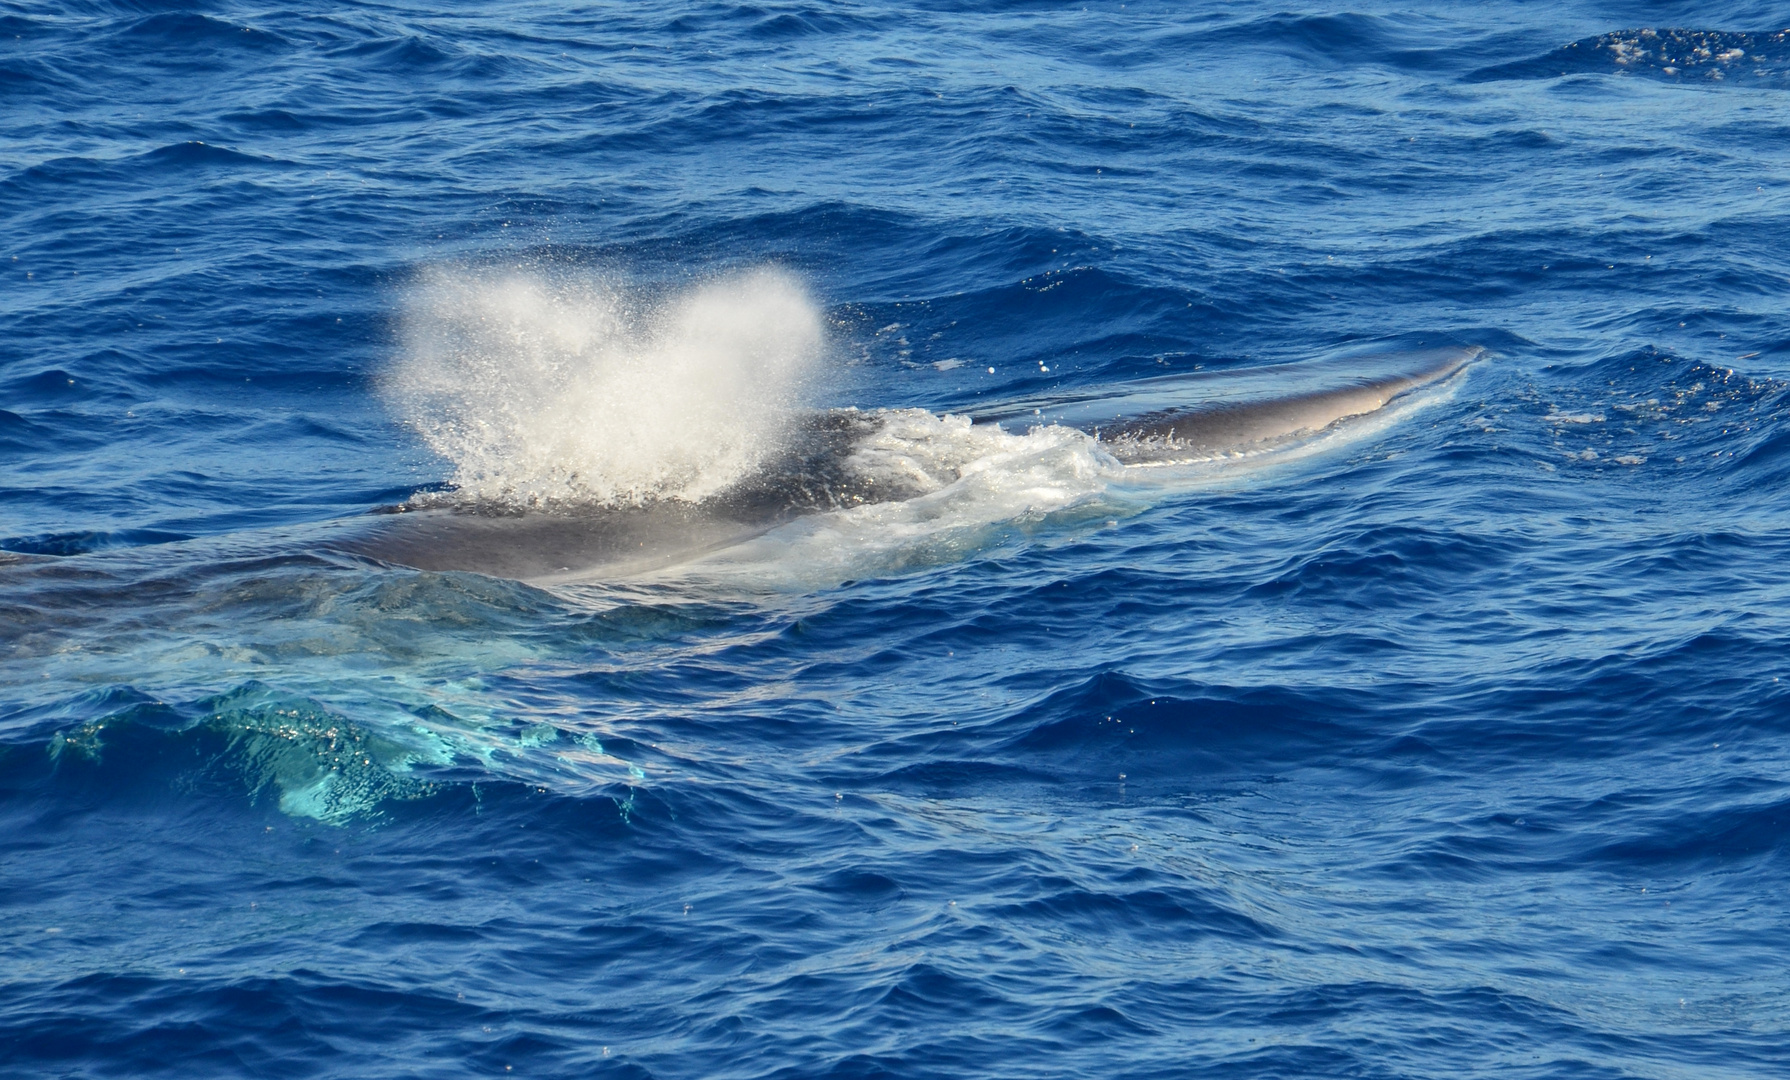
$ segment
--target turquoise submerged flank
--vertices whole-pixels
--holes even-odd
[[[27,2],[0,3],[0,1067],[17,1077],[1587,1077],[1781,1077],[1790,1073],[1790,677],[1790,6],[1370,5],[1351,14],[1220,3],[278,5]],[[1483,357],[1375,412],[1269,444],[1128,448],[1051,421],[1120,400],[1202,408],[1298,398],[1391,357],[1476,347]],[[475,521],[492,552],[596,509],[660,531],[611,534],[587,573],[532,550],[530,580],[368,555],[367,523]]]

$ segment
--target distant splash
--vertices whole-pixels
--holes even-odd
[[[749,475],[781,442],[825,351],[821,311],[799,281],[782,269],[764,268],[724,276],[662,298],[617,278],[462,267],[433,268],[420,275],[407,301],[401,358],[385,382],[386,394],[433,449],[454,465],[448,501],[520,508],[562,505],[638,503],[657,499],[700,500]]]
[[[1533,59],[1482,69],[1467,77],[1472,81],[1549,78],[1567,75],[1634,72],[1669,79],[1694,79],[1711,81],[1750,80],[1790,75],[1790,29],[1767,34],[1671,28],[1644,28],[1618,31],[1576,41]]]

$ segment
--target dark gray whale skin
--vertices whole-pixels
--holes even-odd
[[[1324,430],[1345,420],[1375,412],[1402,395],[1453,376],[1485,351],[1478,347],[1453,347],[1388,353],[1366,354],[1315,363],[1290,364],[1160,377],[1036,406],[1024,401],[986,418],[1009,426],[1025,421],[1060,423],[1095,434],[1122,460],[1141,463],[1160,458],[1179,460],[1236,456],[1257,451]]]
[[[741,542],[804,514],[911,497],[919,492],[855,475],[847,465],[852,449],[882,423],[875,413],[837,410],[808,417],[780,456],[753,477],[701,502],[666,500],[639,505],[519,512],[477,507],[384,508],[330,547],[340,552],[387,564],[431,571],[466,571],[536,583],[633,576]],[[1166,377],[1046,402],[1020,402],[975,420],[1014,429],[1059,422],[1094,434],[1121,462],[1143,464],[1245,455],[1275,448],[1379,410],[1399,397],[1457,374],[1484,351],[1475,346],[1348,357],[1329,362]]]

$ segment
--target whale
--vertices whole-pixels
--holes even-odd
[[[746,478],[702,500],[662,499],[614,505],[534,508],[482,505],[407,504],[376,509],[330,547],[339,553],[383,565],[427,571],[468,572],[538,584],[636,576],[739,544],[805,515],[908,498],[917,493],[902,482],[854,471],[852,452],[887,422],[886,413],[834,408],[801,416],[779,451]],[[1350,354],[1321,361],[1170,375],[1035,399],[1013,400],[970,418],[1015,433],[1055,424],[1085,432],[1119,463],[1136,467],[1263,457],[1378,412],[1413,393],[1452,378],[1485,352],[1477,346]]]

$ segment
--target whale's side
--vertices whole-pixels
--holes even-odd
[[[388,508],[330,546],[339,551],[389,564],[433,571],[466,571],[544,584],[601,574],[623,578],[678,563],[752,538],[804,514],[910,497],[913,490],[853,473],[850,454],[881,422],[875,413],[839,410],[812,416],[791,439],[783,454],[745,482],[700,502],[666,500],[644,504],[519,512],[477,507]],[[1483,352],[1470,347],[1349,358],[1327,364],[1289,365],[1149,380],[1112,390],[1042,403],[1023,402],[978,420],[1010,428],[1056,422],[1089,432],[1119,460],[1138,464],[1232,456],[1276,448],[1378,410],[1410,392],[1453,376]]]
[[[751,538],[774,526],[777,521],[743,520],[710,506],[667,501],[643,506],[609,507],[578,513],[541,512],[509,514],[450,508],[408,510],[379,515],[381,519],[335,548],[395,565],[434,571],[466,571],[530,582],[550,582],[580,576],[600,567],[619,577],[637,575]]]

